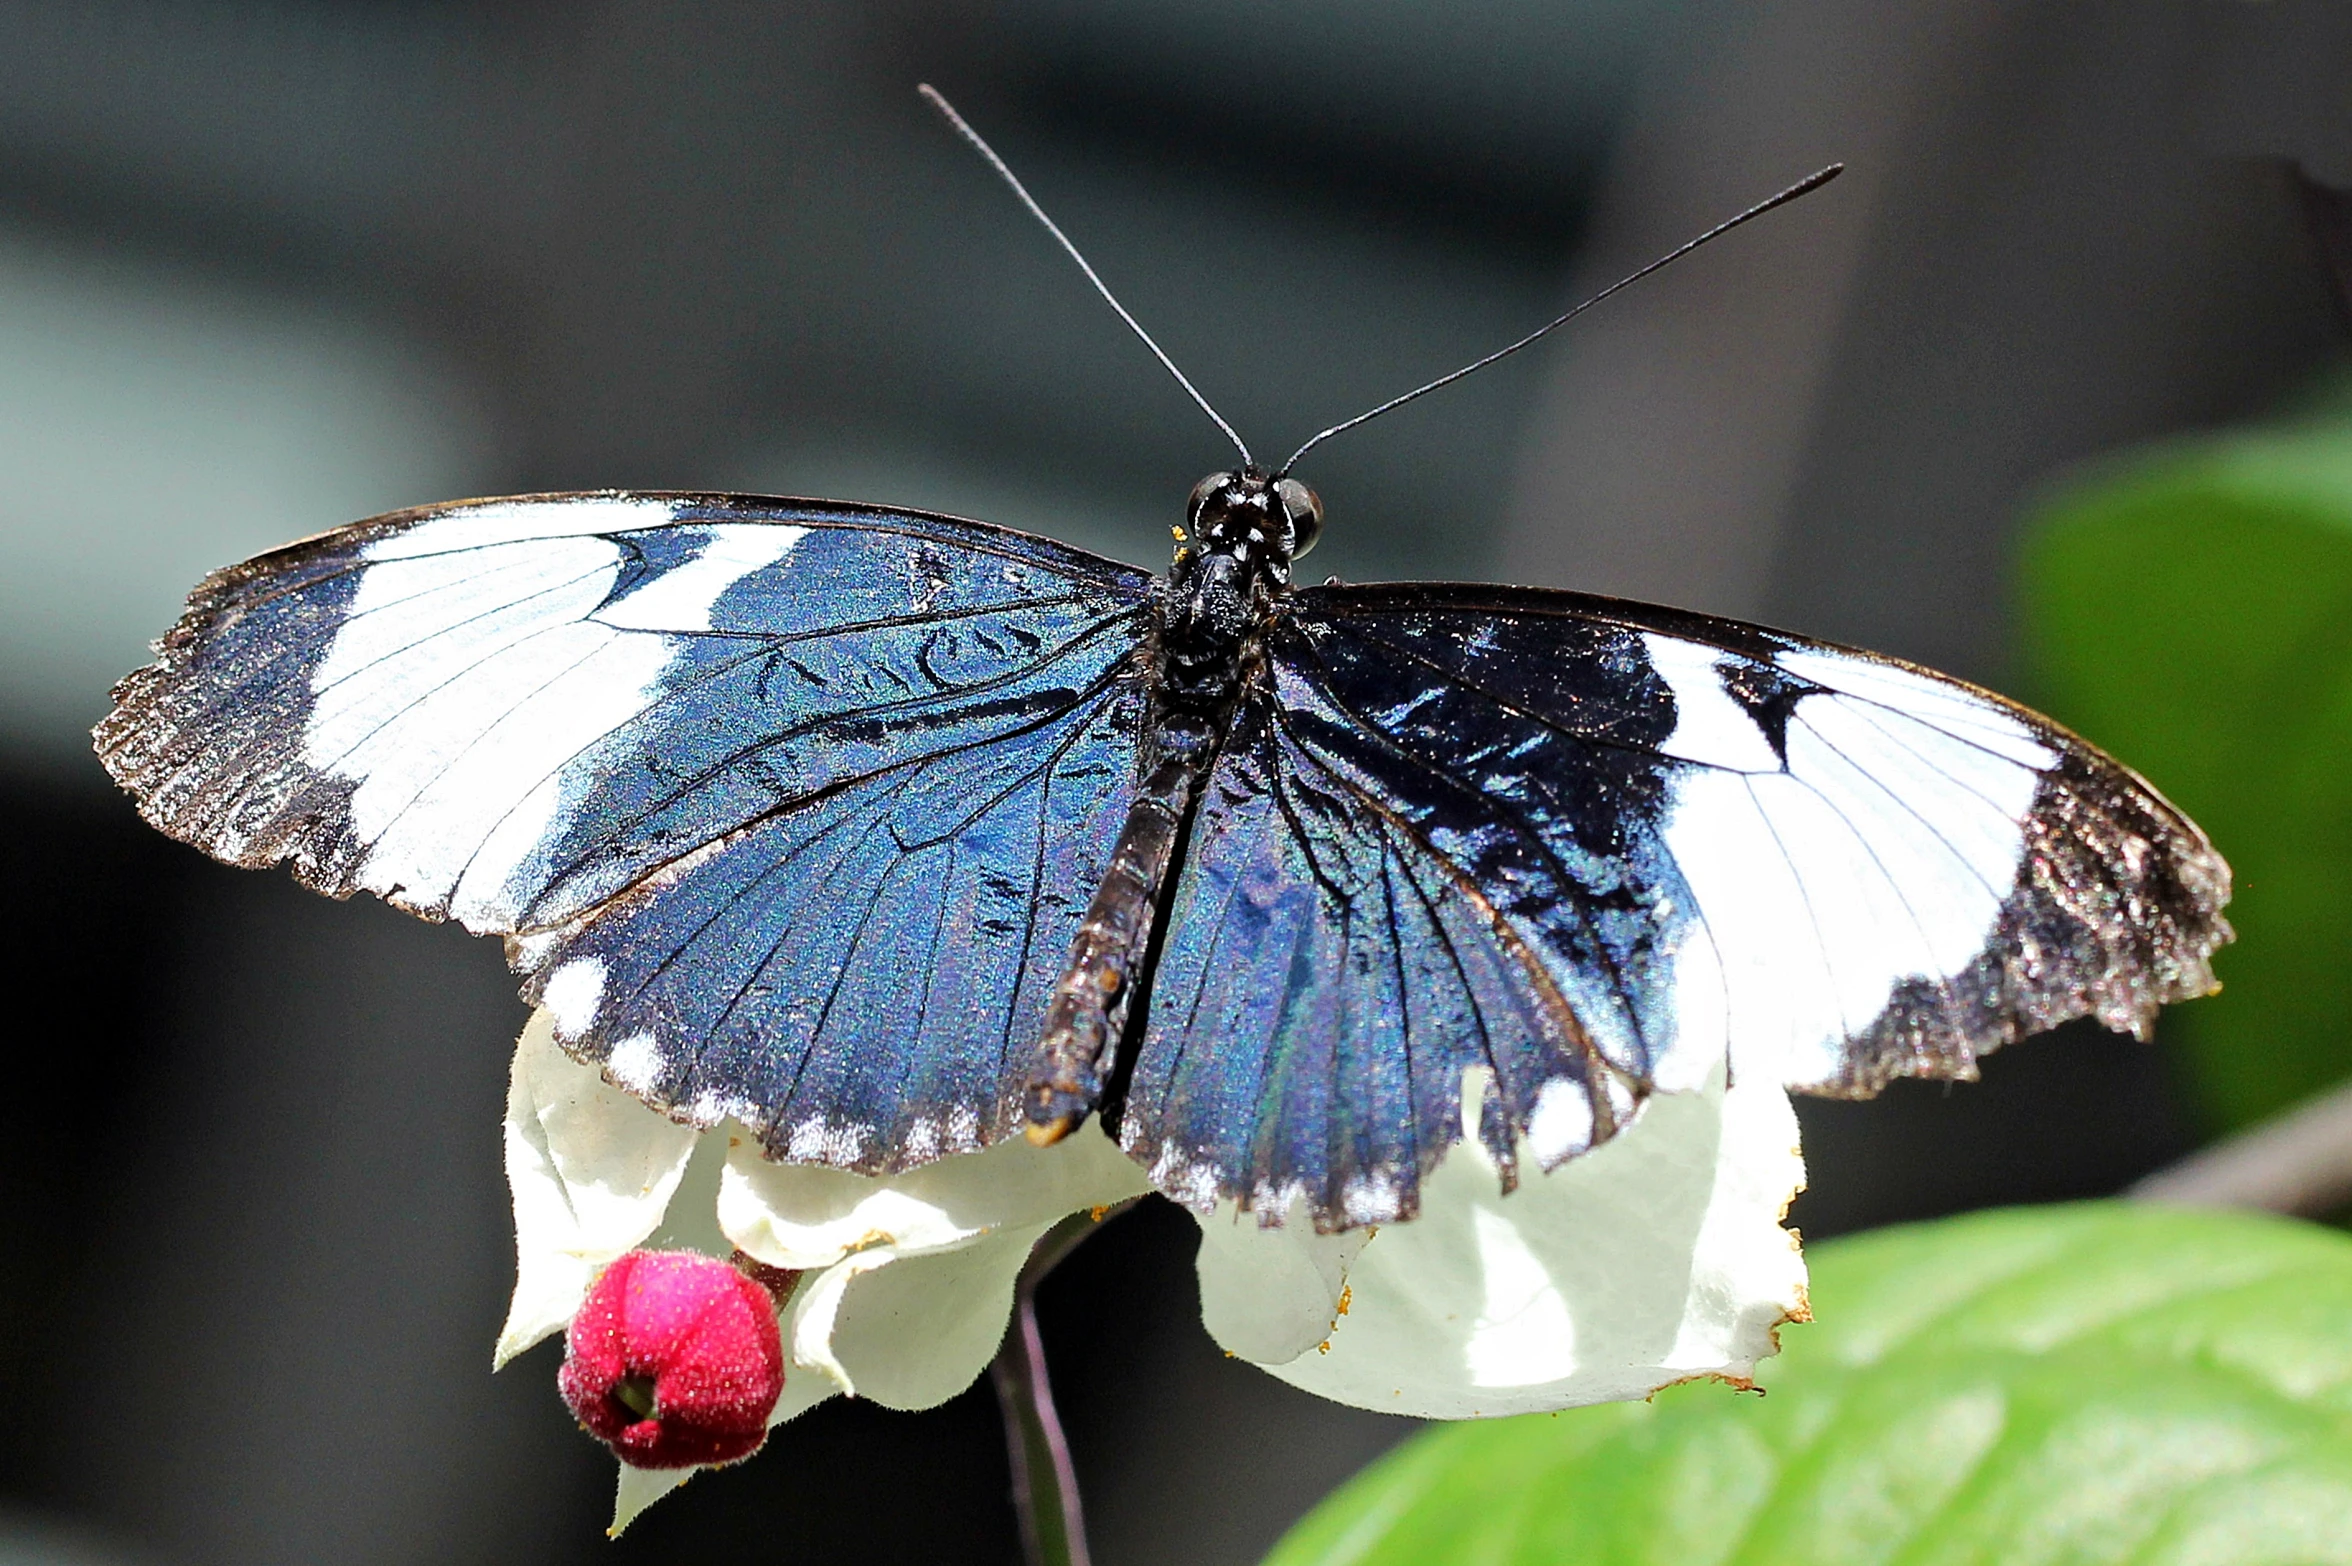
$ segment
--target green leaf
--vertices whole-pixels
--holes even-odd
[[[1414,1439],[1326,1500],[1277,1547],[1266,1566],[1752,1566],[1756,1563],[2030,1566],[2213,1566],[2352,1561],[2352,1237],[2290,1220],[2111,1203],[1995,1212],[1897,1229],[1813,1248],[1815,1325],[1788,1329],[1785,1354],[1765,1367],[1761,1397],[1706,1383],[1672,1388],[1650,1402],[1437,1428]]]
[[[2352,1073],[2352,423],[2211,440],[2138,458],[2060,495],[2029,528],[2022,559],[2022,606],[2031,694],[2056,715],[2143,772],[2207,830],[2237,874],[2231,917],[2241,939],[2215,961],[2225,992],[2171,1017],[2202,1101],[2217,1126],[2244,1125]]]

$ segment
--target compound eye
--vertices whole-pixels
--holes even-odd
[[[1289,517],[1292,535],[1291,558],[1295,560],[1306,555],[1319,539],[1324,517],[1322,502],[1312,489],[1295,479],[1283,478],[1275,487]]]
[[[1197,525],[1201,509],[1211,496],[1232,482],[1236,476],[1233,472],[1215,472],[1201,479],[1194,487],[1188,499],[1186,510],[1187,521]]]

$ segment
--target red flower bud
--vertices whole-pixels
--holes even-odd
[[[725,1262],[694,1253],[637,1251],[620,1257],[599,1277],[570,1323],[558,1389],[581,1424],[631,1466],[656,1469],[731,1462],[751,1455],[764,1441],[767,1419],[784,1386],[783,1354],[773,1301],[768,1291]]]

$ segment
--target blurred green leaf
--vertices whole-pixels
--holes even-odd
[[[2170,1016],[2205,1107],[2218,1126],[2244,1125],[2352,1073],[2352,422],[2223,438],[2143,456],[2063,492],[2034,519],[2022,557],[2022,607],[2033,696],[2057,716],[2143,772],[2207,830],[2237,874],[2231,917],[2240,939],[2215,962],[2225,992]]]
[[[1651,1402],[1440,1428],[1416,1438],[1336,1492],[1277,1547],[1266,1566],[1746,1566],[1751,1563],[2055,1566],[2352,1562],[2352,1237],[2290,1220],[2110,1203],[2003,1211],[1880,1232],[1813,1248],[1816,1325],[1787,1330],[1787,1351],[1764,1368],[1762,1398],[1704,1383],[1671,1389]]]

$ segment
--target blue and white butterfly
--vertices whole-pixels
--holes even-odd
[[[1196,485],[1166,578],[984,523],[840,502],[690,494],[555,494],[397,512],[282,549],[211,577],[96,731],[101,758],[159,828],[237,865],[288,863],[307,884],[498,934],[562,1046],[653,1106],[699,1126],[739,1120],[774,1158],[886,1174],[1020,1135],[1050,1143],[1096,1117],[1167,1194],[1202,1212],[1228,1199],[1276,1223],[1301,1202],[1325,1231],[1410,1217],[1448,1148],[1473,1135],[1509,1185],[1523,1153],[1547,1170],[1611,1138],[1652,1092],[1697,1089],[1719,1066],[1812,1093],[1866,1096],[1897,1076],[1968,1077],[1985,1051],[2079,1015],[2145,1035],[2160,1004],[2210,991],[2229,873],[2200,832],[2133,773],[2052,723],[1989,693],[1909,665],[1746,624],[1568,593],[1463,585],[1293,586],[1291,568],[1323,527],[1322,502],[1289,472],[1318,443],[1528,346],[1630,281],[1833,178],[1828,168],[1699,237],[1512,345],[1317,435],[1269,474],[946,100],[923,88],[1239,450],[1244,464]]]
[[[497,934],[566,1049],[674,1118],[752,1127],[771,1157],[880,1174],[1097,1116],[1166,1193],[1200,1210],[1226,1198],[1274,1217],[1300,1199],[1324,1229],[1411,1217],[1421,1181],[1470,1126],[1509,1180],[1523,1155],[1549,1168],[1608,1138],[1651,1092],[1692,1088],[1722,1059],[1805,1092],[1861,1097],[1899,1076],[1971,1077],[1983,1052],[2079,1015],[2145,1035],[2160,1004],[2209,991],[2228,872],[2199,831],[2133,773],[2061,728],[1987,692],[1899,662],[1749,625],[1571,593],[1459,585],[1290,587],[1287,568],[1322,518],[1304,487],[1247,470],[1205,480],[1168,579],[991,525],[880,507],[725,495],[590,493],[461,503],[378,517],[263,556],[209,578],[96,732],[102,759],[157,827],[236,865],[289,864],[305,884]],[[1184,650],[1231,579],[1250,587],[1222,705],[1186,707]],[[1100,1053],[1070,1055],[1070,1006],[1091,1004]]]

